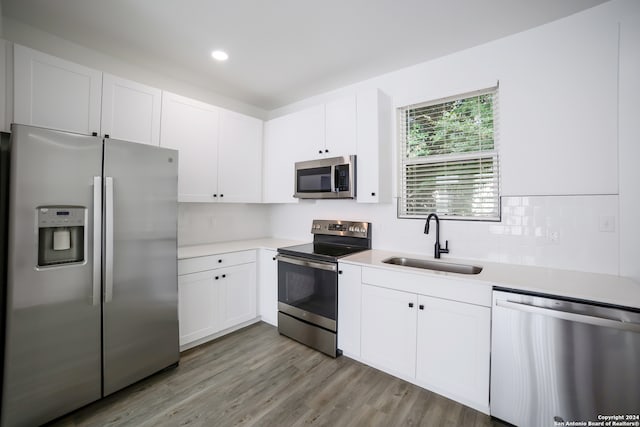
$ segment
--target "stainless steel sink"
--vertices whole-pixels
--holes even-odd
[[[392,257],[381,261],[384,263],[402,266],[432,270],[449,272],[463,274],[477,274],[481,272],[483,268],[479,266],[443,262],[439,262],[428,260],[399,257]]]

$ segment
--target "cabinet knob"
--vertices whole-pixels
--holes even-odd
[[[318,153],[321,154],[322,154],[322,150],[319,150]]]
[[[276,257],[271,258],[275,261],[276,259]]]
[[[329,150],[327,149],[324,150],[325,153],[329,153]]]
[[[108,138],[106,139],[110,138],[109,134],[105,134],[104,137],[104,138]]]
[[[217,196],[217,194],[213,194],[213,197],[216,198]]]
[[[410,302],[409,304],[408,302],[408,306],[409,308],[413,308],[414,304],[415,303]]]
[[[339,269],[338,274],[343,274],[343,272],[344,271],[340,270]]]
[[[222,263],[222,259],[218,259],[218,263]]]
[[[419,307],[420,310],[424,310],[424,305],[420,304]]]
[[[219,278],[219,276],[215,276],[215,280],[218,280]]]
[[[226,278],[226,274],[224,274],[223,273],[222,278]]]
[[[371,196],[375,196],[376,194],[377,193],[373,192],[372,191]]]
[[[224,194],[220,194],[220,197],[224,197]]]
[[[96,132],[92,132],[92,136],[97,137],[98,135],[98,133]]]

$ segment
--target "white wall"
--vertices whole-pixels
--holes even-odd
[[[231,204],[221,203],[217,204],[197,203],[179,203],[178,218],[178,244],[179,246],[234,240],[250,239],[270,236],[270,219],[271,207],[267,205],[253,204]]]
[[[637,53],[640,49],[637,37],[639,1],[617,0],[541,27],[458,53],[391,73],[296,103],[271,112],[271,118],[369,87],[378,87],[391,96],[396,107],[490,86],[500,81],[500,141],[503,193],[503,215],[501,223],[447,221],[442,223],[442,239],[450,239],[451,257],[509,262],[613,274],[620,272],[640,280],[637,268],[639,237],[637,220],[640,216],[637,184],[640,180],[640,170],[635,163],[638,158],[638,107],[632,103],[638,95],[623,96],[618,106],[618,86],[637,94]],[[433,236],[422,235],[423,221],[397,219],[395,205],[363,206],[351,201],[320,201],[273,207],[271,228],[273,236],[310,240],[308,225],[313,218],[337,218],[367,220],[373,223],[374,247],[430,255],[433,249]],[[613,231],[601,231],[604,223],[613,224]],[[618,132],[621,138],[619,154]]]
[[[10,41],[77,63],[135,81],[225,108],[262,119],[267,116],[267,112],[260,108],[220,95],[209,90],[167,77],[162,74],[162,70],[154,71],[141,68],[56,36],[7,17],[1,17],[3,38]]]
[[[636,6],[635,13],[630,12],[622,17],[621,28],[620,59],[620,85],[619,90],[620,96],[619,119],[620,222],[620,274],[640,280],[640,125],[640,59],[640,11]]]

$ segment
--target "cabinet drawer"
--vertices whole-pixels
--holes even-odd
[[[232,252],[213,255],[202,257],[184,259],[178,261],[178,275],[182,275],[196,272],[209,270],[236,265],[254,262],[256,261],[256,250],[247,250],[249,251]]]
[[[408,273],[383,269],[364,267],[362,271],[362,283],[408,292],[490,307],[491,303],[491,286],[485,283],[474,281],[467,282],[461,279],[446,276],[438,277],[434,276]]]

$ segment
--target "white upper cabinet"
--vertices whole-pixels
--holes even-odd
[[[31,125],[91,135],[100,133],[100,120],[102,75],[100,71],[89,68],[18,45],[14,45],[14,122],[22,124]]]
[[[103,77],[102,110],[101,131],[102,135],[108,135],[112,138],[158,146],[160,142],[161,90],[105,73]]]
[[[325,140],[324,157],[348,156],[356,153],[357,145],[356,104],[356,96],[349,96],[329,102],[325,104]]]
[[[294,154],[294,161],[302,161],[311,160],[317,158],[325,157],[325,110],[324,105],[317,105],[292,114],[288,116],[289,132],[289,138],[287,148]],[[293,177],[293,164],[290,171]],[[293,186],[290,190],[293,191]]]
[[[161,104],[161,90],[85,67],[20,45],[14,45],[14,122],[24,124],[90,135],[107,135],[111,138],[159,146]]]
[[[217,173],[219,120],[220,114],[219,108],[165,91],[162,98],[162,113],[160,146],[179,150],[178,202],[210,202],[217,198]]]
[[[218,149],[218,187],[219,195],[218,200],[222,202],[260,203],[262,199],[262,151],[263,121],[252,117],[226,110],[221,110],[220,121],[220,139]]]
[[[391,103],[389,97],[376,88],[359,92],[357,96],[357,199],[358,203],[368,203],[391,202]]]
[[[264,178],[263,201],[267,203],[296,203],[298,199],[294,198],[294,162],[314,159],[321,155],[317,153],[324,150],[324,105],[320,105],[271,120],[265,124],[264,156]]]
[[[264,167],[264,176],[263,201],[267,203],[294,203],[298,200],[293,198],[294,186],[294,162],[321,158],[357,155],[357,201],[367,203],[391,202],[391,99],[376,88],[362,91],[357,94],[344,97],[294,113],[271,120],[265,124]]]
[[[183,202],[214,202],[259,203],[262,198],[262,120],[229,111],[198,101],[164,91],[162,99],[161,137],[160,142],[161,146],[179,150],[178,201]]]

